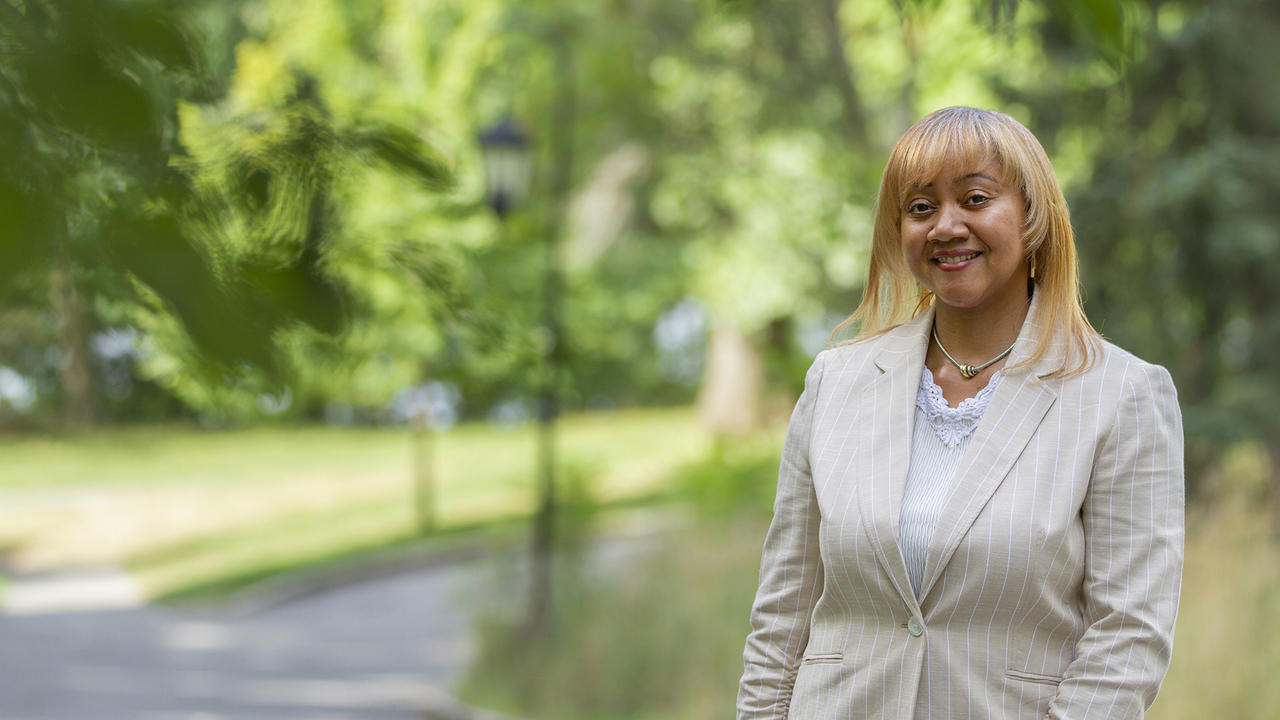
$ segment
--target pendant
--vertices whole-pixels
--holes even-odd
[[[968,378],[972,378],[980,371],[973,366],[969,365],[961,365],[959,369],[963,377]]]

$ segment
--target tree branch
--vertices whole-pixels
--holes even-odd
[[[839,15],[839,0],[820,0],[823,17],[823,24],[828,46],[828,56],[842,99],[846,129],[852,141],[866,149],[870,144],[870,136],[867,125],[867,114],[863,106],[857,87],[854,67],[848,61],[844,40],[841,33]]]

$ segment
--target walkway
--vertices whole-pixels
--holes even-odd
[[[281,586],[230,607],[200,611],[139,606],[141,595],[126,576],[108,570],[11,579],[5,591],[5,612],[0,615],[0,720],[505,720],[458,704],[451,693],[473,656],[472,634],[474,615],[499,572],[509,587],[522,587],[527,581],[526,551],[494,554],[479,547],[425,558],[429,566],[365,565],[353,574],[335,573],[304,586]],[[611,519],[608,532],[592,540],[587,570],[602,579],[631,566],[670,528],[680,525],[683,516],[670,510],[629,510]]]
[[[449,695],[471,657],[469,595],[484,578],[481,563],[472,561],[362,582],[258,610],[180,611],[150,607],[128,607],[137,597],[126,579],[106,573],[10,583],[7,613],[0,616],[0,720],[415,720],[471,717]]]

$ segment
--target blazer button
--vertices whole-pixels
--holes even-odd
[[[924,629],[922,623],[914,616],[909,618],[907,625],[907,631],[913,636],[918,637],[922,635]]]

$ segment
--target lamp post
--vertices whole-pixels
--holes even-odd
[[[483,156],[486,189],[485,200],[501,220],[527,198],[530,183],[531,151],[528,136],[512,119],[506,118],[480,135],[479,140]]]
[[[562,141],[555,143],[559,150],[549,201],[555,206],[550,214],[551,219],[544,229],[544,250],[542,328],[545,339],[543,377],[539,390],[537,463],[539,476],[539,504],[533,524],[530,601],[526,632],[539,633],[546,629],[549,615],[556,501],[555,456],[555,425],[559,407],[558,390],[561,360],[560,338],[561,334],[559,246],[559,208],[567,192],[567,175],[561,171],[569,157]],[[531,165],[531,151],[528,137],[511,119],[506,119],[479,136],[485,166],[486,202],[503,221],[528,195]],[[563,128],[554,139],[562,140]]]

